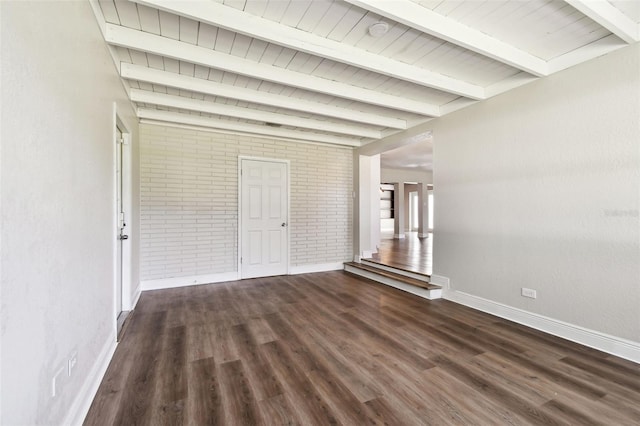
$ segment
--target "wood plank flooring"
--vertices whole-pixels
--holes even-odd
[[[379,248],[378,253],[374,254],[371,260],[389,266],[428,275],[432,275],[433,255],[433,235],[431,232],[428,238],[418,238],[417,232],[407,232],[404,239],[394,239],[393,234],[385,233],[381,234],[381,242]]]
[[[313,274],[265,278],[142,293],[84,424],[88,425],[363,425],[367,424],[408,425],[523,425],[527,424],[640,425],[640,365],[639,365],[443,300],[430,301],[339,271]]]

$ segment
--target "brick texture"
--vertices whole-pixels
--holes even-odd
[[[352,257],[353,173],[352,152],[350,148],[299,143],[142,124],[140,128],[141,230],[141,277],[142,281],[231,272],[237,271],[238,193],[238,156],[242,155],[290,160],[290,239],[291,267],[346,261]]]

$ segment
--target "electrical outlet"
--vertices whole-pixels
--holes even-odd
[[[69,378],[71,376],[74,369],[77,364],[77,352],[73,352],[69,358],[68,363],[68,368],[67,370]]]
[[[524,298],[525,297],[536,299],[537,298],[537,294],[536,290],[527,288],[521,288],[521,294]]]

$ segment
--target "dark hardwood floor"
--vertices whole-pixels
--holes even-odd
[[[376,424],[399,425],[500,425],[507,424],[640,425],[640,369],[639,365],[443,300],[430,301],[339,271],[314,274],[265,278],[144,293],[129,322],[84,424],[89,425],[275,425]]]
[[[394,239],[392,233],[381,233],[381,242],[377,253],[373,256],[371,260],[387,265],[410,271],[428,275],[432,275],[433,255],[433,235],[431,232],[428,238],[418,238],[417,232],[407,232],[404,239]]]

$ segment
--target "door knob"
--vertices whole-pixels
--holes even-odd
[[[285,227],[286,225],[286,224],[284,221],[281,225],[281,227]]]
[[[119,238],[121,240],[126,240],[130,237],[127,235],[120,235]]]

